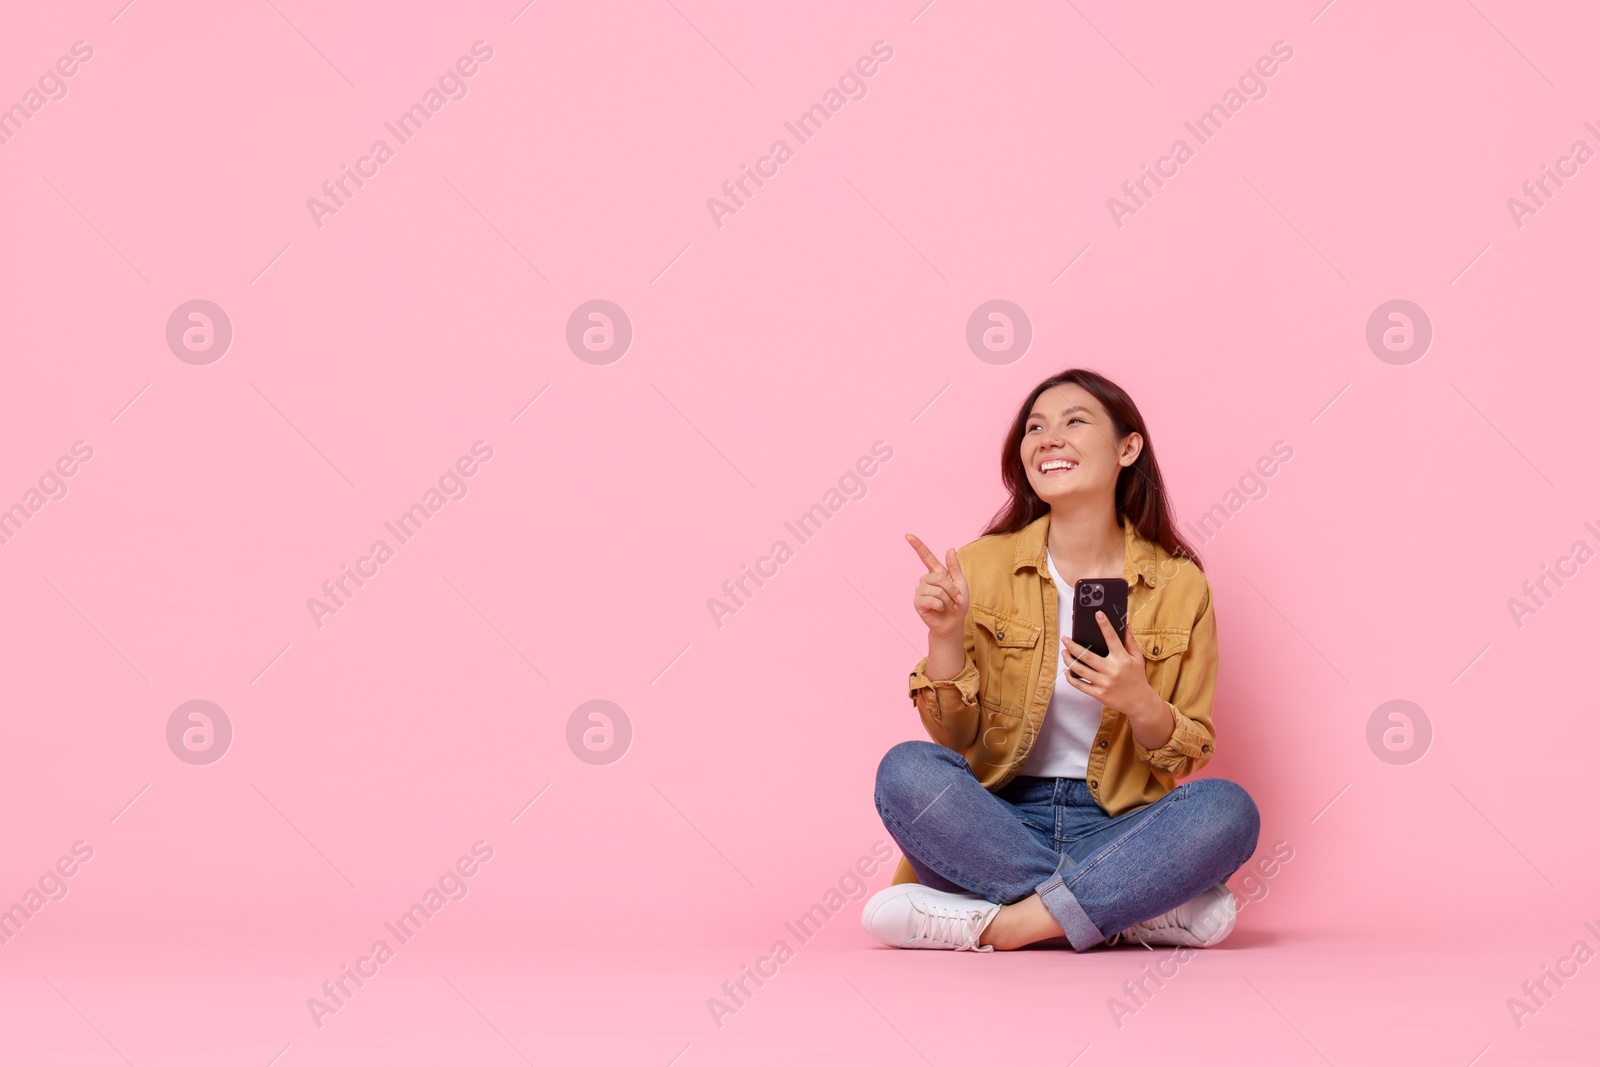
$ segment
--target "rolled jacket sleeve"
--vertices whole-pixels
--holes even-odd
[[[959,752],[969,748],[975,739],[979,723],[978,696],[980,677],[974,657],[973,622],[969,613],[964,625],[965,662],[961,671],[953,678],[934,680],[926,675],[928,656],[918,661],[909,677],[908,692],[931,739],[946,747]]]
[[[1212,708],[1216,685],[1218,661],[1217,634],[1210,587],[1207,582],[1199,613],[1191,628],[1189,641],[1176,666],[1178,673],[1167,704],[1174,721],[1173,733],[1165,744],[1154,750],[1148,749],[1133,737],[1134,751],[1138,759],[1174,778],[1184,778],[1205,766],[1215,753],[1215,734],[1212,722]]]

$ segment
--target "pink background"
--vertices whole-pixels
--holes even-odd
[[[1600,521],[1594,462],[1594,259],[1600,162],[1591,162],[1519,229],[1505,203],[1600,121],[1594,15],[1577,4],[1444,3],[1004,4],[461,3],[437,6],[115,0],[14,7],[0,42],[0,104],[16,101],[79,39],[95,53],[0,151],[7,222],[1,271],[0,506],[10,506],[80,439],[95,453],[0,551],[6,694],[0,904],[18,900],[78,840],[95,854],[0,952],[0,1061],[26,1064],[765,1063],[1080,1062],[1446,1063],[1592,1062],[1600,973],[1587,966],[1519,1029],[1505,1002],[1600,922],[1590,783],[1598,735],[1591,670],[1600,564],[1590,563],[1519,629],[1505,603]],[[926,636],[909,601],[920,570],[904,532],[943,549],[971,541],[1000,502],[996,443],[1032,384],[1074,364],[1107,372],[1141,403],[1180,519],[1193,522],[1281,439],[1294,457],[1204,546],[1223,646],[1214,773],[1244,783],[1263,811],[1262,845],[1294,848],[1225,946],[1201,955],[1119,1027],[1106,1002],[1151,959],[1144,949],[960,956],[890,952],[867,938],[854,900],[720,1028],[705,1006],[880,839],[871,775],[888,745],[922,734],[903,687]],[[320,630],[305,604],[480,439],[495,457]],[[305,1005],[479,839],[495,857],[320,1030]],[[479,39],[494,57],[320,229],[305,205]],[[706,606],[880,439],[894,457],[720,629]],[[1367,748],[1367,718],[1392,698],[1419,704],[1435,731],[1425,759],[1391,766]],[[168,716],[194,698],[222,706],[235,734],[221,761],[193,767],[166,747]],[[223,359],[191,366],[166,346],[167,318],[193,298],[220,304],[235,330]],[[625,308],[635,337],[620,361],[592,366],[566,346],[568,316],[594,298]],[[1392,366],[1366,346],[1367,317],[1394,298],[1422,306],[1435,335],[1420,361]],[[991,298],[1021,305],[1035,333],[1020,359],[992,366],[966,347],[967,317]],[[634,732],[623,760],[591,766],[567,747],[568,716],[595,698],[621,706]],[[1280,39],[1295,53],[1209,144],[1183,130]],[[894,54],[808,145],[784,130],[880,39]],[[1105,201],[1182,136],[1196,156],[1119,229]],[[796,155],[719,229],[705,202],[781,137]]]

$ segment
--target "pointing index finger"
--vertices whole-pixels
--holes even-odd
[[[928,569],[930,573],[945,573],[945,567],[920,539],[908,532],[905,536]]]

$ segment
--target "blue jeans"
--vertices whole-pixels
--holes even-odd
[[[1169,911],[1225,880],[1252,856],[1258,839],[1259,815],[1254,801],[1240,785],[1222,778],[1186,781],[1153,803],[1112,818],[1095,801],[1083,779],[1018,776],[993,794],[978,783],[963,755],[930,741],[906,741],[892,747],[881,761],[876,778],[875,803],[887,829],[901,847],[921,884],[935,889],[976,894],[993,903],[1012,904],[1037,893],[1076,951],[1085,951],[1115,933]]]

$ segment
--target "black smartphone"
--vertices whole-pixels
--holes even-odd
[[[1095,616],[1096,611],[1104,611],[1120,640],[1125,642],[1128,605],[1128,585],[1125,579],[1118,578],[1080,579],[1075,583],[1072,619],[1072,641],[1103,657],[1109,653],[1107,640]]]

